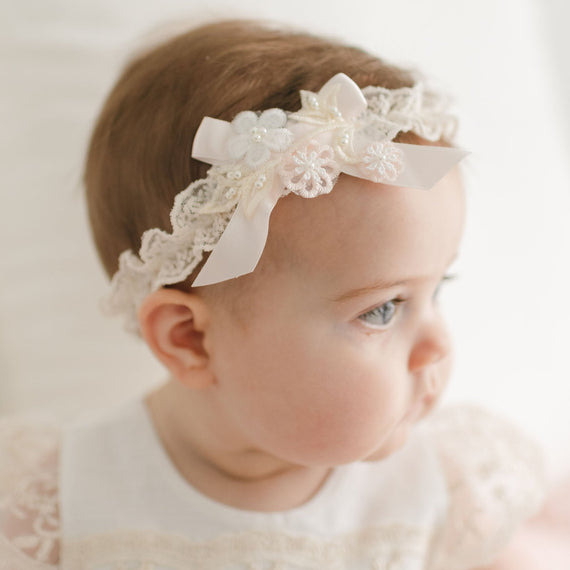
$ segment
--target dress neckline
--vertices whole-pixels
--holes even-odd
[[[182,500],[189,501],[194,509],[198,508],[206,513],[215,514],[226,519],[246,519],[251,522],[275,519],[291,519],[304,518],[322,510],[327,505],[331,505],[331,497],[337,497],[344,483],[349,477],[349,471],[354,468],[354,464],[337,466],[333,469],[319,489],[310,499],[301,505],[293,508],[281,511],[259,511],[243,509],[223,503],[202,493],[185,479],[171,459],[163,445],[145,400],[146,394],[137,398],[135,402],[135,410],[145,430],[140,434],[148,439],[148,446],[144,447],[152,456],[153,462],[160,477],[167,480],[172,489],[180,496]]]

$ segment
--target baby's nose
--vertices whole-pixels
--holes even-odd
[[[433,326],[428,329],[424,330],[418,339],[411,352],[409,360],[409,370],[412,372],[417,372],[444,359],[450,353],[450,343],[448,335],[442,326]]]

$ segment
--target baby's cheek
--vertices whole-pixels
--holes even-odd
[[[317,380],[314,376],[305,378],[297,377],[298,392],[294,394],[283,392],[272,401],[272,411],[265,410],[264,417],[260,423],[273,424],[272,433],[267,436],[278,446],[302,463],[331,464],[342,464],[360,459],[377,447],[392,425],[392,413],[384,407],[385,398],[382,392],[365,383],[362,378],[349,379],[329,374]]]
[[[377,374],[356,374],[346,382],[336,386],[336,390],[331,386],[319,403],[319,423],[314,425],[315,432],[321,435],[321,444],[335,445],[343,448],[353,459],[361,457],[377,447],[391,432],[400,420],[405,410],[407,399],[407,388],[399,389],[396,382]]]

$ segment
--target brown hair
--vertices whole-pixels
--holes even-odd
[[[194,135],[204,115],[231,121],[239,111],[279,108],[292,112],[300,108],[299,89],[318,91],[335,73],[344,72],[360,86],[375,85],[392,89],[414,85],[411,75],[359,49],[303,33],[279,30],[248,21],[225,21],[202,26],[177,36],[135,57],[126,66],[106,101],[93,131],[87,155],[84,174],[90,223],[98,253],[107,273],[111,275],[117,270],[119,254],[128,248],[138,253],[142,232],[156,226],[170,232],[169,213],[176,195],[192,181],[205,176],[208,166],[190,158]],[[197,274],[205,258],[192,275]]]

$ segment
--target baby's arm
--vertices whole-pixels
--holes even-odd
[[[57,429],[52,425],[34,425],[18,419],[9,418],[0,420],[0,567],[12,570],[56,570],[59,559],[59,529],[58,490],[57,486],[59,439]]]

